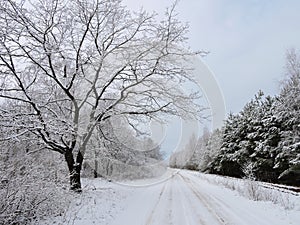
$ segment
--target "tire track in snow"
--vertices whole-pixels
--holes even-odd
[[[271,224],[267,221],[260,219],[258,215],[250,212],[242,207],[236,208],[234,208],[231,206],[226,202],[220,198],[220,196],[206,194],[205,196],[202,194],[210,205],[214,208],[217,209],[222,210],[222,215],[226,214],[225,218],[231,218],[231,220],[234,216],[234,222],[231,221],[231,223],[240,225],[247,224],[251,221],[251,224],[267,225]],[[199,177],[192,174],[184,175],[186,176],[184,177],[194,184],[193,187],[197,186],[198,188],[201,187],[202,183],[199,183],[199,178],[202,179]],[[247,219],[245,222],[245,218],[242,218],[241,215],[247,215]],[[230,215],[232,216],[227,216]]]
[[[172,178],[166,181],[161,190],[158,196],[158,198],[151,212],[146,221],[146,225],[156,224],[157,221],[155,221],[159,215],[159,213],[163,213],[163,217],[168,218],[168,225],[178,224],[177,220],[174,224],[173,220],[175,217],[172,210],[172,203],[173,197],[180,201],[182,209],[181,214],[182,219],[184,219],[184,225],[192,225],[196,224],[203,225],[211,225],[210,222],[204,221],[198,213],[198,209],[196,203],[192,201],[191,196],[185,191],[183,191],[187,189],[181,187],[182,185],[186,186],[193,194],[202,204],[207,211],[218,221],[220,225],[228,225],[228,223],[219,215],[212,208],[208,202],[208,200],[204,198],[202,194],[199,194],[197,190],[192,186],[190,179],[183,176],[181,174],[175,173]],[[169,211],[167,212],[161,212],[162,208],[163,207],[159,207],[164,203],[165,198],[168,202],[167,206],[162,209]],[[175,193],[175,196],[172,194]]]
[[[214,218],[218,221],[220,225],[229,225],[230,223],[223,218],[224,216],[217,212],[209,202],[209,200],[202,194],[198,191],[192,183],[192,181],[188,178],[179,173],[178,174],[189,189],[193,192],[197,199],[201,202]]]
[[[172,220],[173,216],[173,212],[172,208],[173,209],[172,205],[173,201],[172,202],[173,198],[173,187],[172,189],[173,185],[173,179],[171,179],[170,183],[170,187],[171,187],[169,192],[168,201],[168,206],[167,208],[169,209],[168,216],[169,225],[173,225]],[[174,177],[173,175],[172,178]]]
[[[169,180],[167,180],[164,185],[160,192],[158,199],[153,208],[146,222],[146,225],[148,225],[152,224],[153,218],[153,216],[161,200],[162,196],[165,191],[168,181]]]
[[[161,190],[158,199],[153,208],[146,222],[146,225],[153,224],[157,224],[157,218],[160,218],[160,223],[162,219],[165,219],[164,224],[172,225],[177,223],[173,221],[174,219],[174,214],[173,209],[176,205],[173,200],[173,199],[177,199],[178,195],[173,196],[174,194],[174,176],[179,172],[177,171],[176,171],[172,173],[172,174],[168,179],[164,180],[164,185]]]
[[[182,188],[178,188],[178,185],[177,185],[173,187],[177,187],[180,194],[177,197],[176,195],[177,199],[180,195],[181,198],[180,199],[182,203],[184,218],[188,220],[188,221],[184,221],[186,225],[195,224],[195,214],[197,217],[197,224],[200,225],[211,225],[204,222],[204,221],[198,213],[198,211],[199,211],[195,205],[189,197],[189,196]],[[176,178],[178,177],[180,179],[175,179],[177,180],[175,181],[182,183],[180,184],[186,183],[181,179],[179,177],[177,174]],[[192,219],[188,214],[187,216],[187,212],[192,212],[193,218],[193,221],[189,221],[190,220]],[[183,184],[185,185],[187,184]]]

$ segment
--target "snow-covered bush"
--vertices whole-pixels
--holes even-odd
[[[248,163],[247,163],[243,166],[242,170],[244,174],[245,186],[245,191],[248,198],[253,200],[256,201],[260,200],[261,193],[261,189],[257,182],[255,182],[256,179],[255,174],[254,172],[256,167],[256,163],[250,162]]]
[[[283,190],[285,189],[276,188],[273,186],[259,181],[243,179],[227,177],[217,175],[200,173],[197,175],[202,179],[212,184],[222,186],[236,192],[245,197],[251,200],[258,201],[262,201],[271,202],[277,204],[281,206],[287,210],[293,210],[296,206],[296,202],[299,198],[291,198],[293,193]]]
[[[71,197],[68,188],[68,183],[62,183],[62,181],[66,180],[65,168],[62,168],[63,163],[62,159],[52,153],[47,152],[39,153],[41,152],[31,153],[30,155],[22,150],[21,146],[16,144],[10,145],[11,149],[6,149],[4,145],[1,145],[0,153],[0,224],[25,224],[34,223],[39,220],[48,216],[57,216],[63,214]]]
[[[85,156],[85,161],[83,164],[83,177],[104,177],[110,179],[136,179],[147,178],[162,175],[166,170],[166,166],[163,162],[163,157],[160,149],[160,145],[156,144],[149,136],[145,135],[136,136],[138,131],[132,129],[123,117],[113,120],[108,120],[102,127],[98,129],[98,133],[92,137],[88,147],[90,151]]]

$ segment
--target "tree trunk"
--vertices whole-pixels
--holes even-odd
[[[76,192],[80,192],[82,191],[81,186],[80,174],[81,168],[80,170],[81,165],[78,165],[74,166],[74,167],[72,171],[70,171],[70,190],[72,190]]]
[[[81,185],[80,175],[82,163],[82,161],[80,162],[76,162],[75,164],[74,157],[72,151],[67,151],[65,154],[65,159],[67,163],[69,171],[70,177],[70,190],[74,191],[79,193],[82,192]],[[79,152],[78,154],[80,154]]]
[[[98,163],[97,159],[95,159],[94,164],[94,178],[98,178],[98,171],[97,173],[98,169]]]

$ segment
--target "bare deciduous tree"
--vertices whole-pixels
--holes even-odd
[[[117,116],[124,115],[130,118],[160,118],[164,114],[178,115],[188,117],[197,117],[202,109],[194,102],[199,96],[195,93],[185,93],[181,88],[187,82],[193,82],[187,61],[194,53],[182,50],[186,40],[187,26],[177,20],[173,6],[168,9],[164,20],[158,22],[156,15],[141,11],[137,13],[130,12],[123,7],[120,0],[50,0],[24,1],[8,0],[1,3],[0,10],[0,94],[1,104],[6,106],[1,108],[1,125],[6,126],[6,139],[18,139],[27,138],[38,143],[39,148],[45,148],[64,154],[69,169],[71,189],[81,192],[80,173],[87,145],[96,127],[100,127],[104,120]]]

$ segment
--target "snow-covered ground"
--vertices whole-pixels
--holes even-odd
[[[173,224],[184,225],[188,224],[193,225],[216,225],[220,224],[241,225],[288,225],[299,224],[300,218],[300,195],[293,193],[284,193],[284,197],[289,199],[289,203],[293,207],[283,207],[282,205],[264,201],[254,201],[241,195],[242,185],[247,185],[241,181],[228,178],[216,178],[218,177],[184,170],[169,169],[162,177],[154,179],[140,180],[132,182],[120,183],[110,182],[100,179],[84,179],[84,191],[80,198],[74,201],[70,206],[65,215],[59,218],[47,220],[49,224],[68,224],[81,225],[98,224],[121,225],[125,224],[136,225],[162,225]],[[219,182],[218,179],[224,180],[228,179],[231,182],[237,182],[236,187],[240,187],[240,190],[233,190],[225,187],[223,182]],[[280,195],[280,190],[273,190],[276,192]]]

